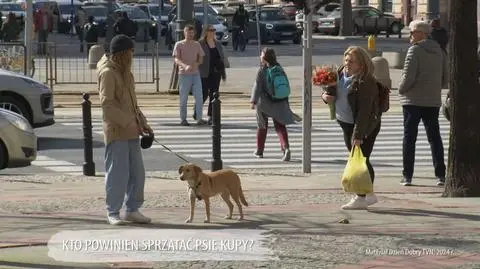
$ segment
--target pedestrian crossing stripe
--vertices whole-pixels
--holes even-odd
[[[302,123],[294,124],[287,127],[291,152],[291,162],[284,162],[280,160],[282,154],[277,135],[273,128],[273,124],[269,124],[263,159],[254,158],[253,152],[256,147],[256,129],[257,125],[254,113],[249,115],[224,116],[221,121],[222,125],[221,158],[225,167],[237,169],[288,169],[297,170],[302,168]],[[151,117],[147,116],[148,122],[154,131],[157,139],[175,152],[183,155],[188,159],[202,159],[206,161],[212,161],[212,126],[179,126],[179,117]],[[328,113],[324,115],[316,115],[312,116],[311,148],[312,172],[337,173],[343,171],[348,154],[343,139],[343,134],[336,121],[330,119]],[[393,173],[401,175],[402,162],[403,116],[399,113],[386,113],[382,118],[382,127],[376,141],[371,160],[376,172]],[[433,169],[430,148],[422,125],[420,123],[416,145],[415,172],[427,171],[433,173]],[[448,148],[450,123],[440,116],[439,121],[441,134],[444,144],[444,149]],[[81,118],[70,118],[58,118],[56,123],[78,128],[82,127]],[[103,137],[103,125],[100,117],[92,119],[93,132]],[[161,145],[154,143],[152,149],[165,150]]]

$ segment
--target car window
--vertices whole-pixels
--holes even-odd
[[[148,14],[148,10],[147,6],[139,6],[137,7],[143,11]]]
[[[150,6],[150,11],[153,16],[158,16],[160,8],[158,7],[160,6]],[[168,15],[172,8],[171,6],[164,5],[163,9],[162,16],[164,16]]]
[[[10,12],[19,12],[24,11],[21,7],[21,5],[19,4],[2,4],[0,5],[0,9],[1,11]]]
[[[367,17],[378,17],[381,15],[375,10],[371,9],[369,10],[365,13],[366,18]]]
[[[337,8],[331,12],[327,17],[336,17],[340,16],[341,10],[340,8]]]
[[[217,17],[214,16],[210,14],[208,16],[208,21],[207,23],[212,25],[221,24],[219,20],[218,21]],[[198,15],[194,17],[203,23],[204,22],[204,18],[203,14],[202,15]]]
[[[84,7],[85,12],[87,16],[100,17],[106,17],[108,12],[108,10],[107,8],[102,6],[97,6],[99,7]]]
[[[327,12],[331,12],[335,10],[335,9],[339,7],[339,5],[335,4],[327,4],[324,8],[325,11]]]
[[[289,20],[281,10],[262,10],[259,15],[260,20],[268,21],[287,20]]]

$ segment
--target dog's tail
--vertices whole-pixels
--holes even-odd
[[[240,184],[239,191],[239,195],[241,203],[245,206],[248,206],[248,204],[245,198],[242,187],[241,186]]]

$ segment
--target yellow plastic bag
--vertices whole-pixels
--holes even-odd
[[[349,193],[364,194],[373,192],[373,185],[371,181],[371,177],[366,163],[366,158],[365,158],[361,149],[359,146],[354,146],[352,149],[346,166],[341,181],[344,191]]]

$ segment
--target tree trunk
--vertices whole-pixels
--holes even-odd
[[[455,0],[450,2],[450,27],[451,31],[450,38],[450,88],[452,101],[451,116],[450,145],[448,155],[449,159],[446,185],[444,196],[451,197],[480,197],[480,125],[478,119],[480,112],[480,87],[478,79],[478,63],[476,50],[478,46],[477,27],[477,0]]]
[[[339,34],[341,36],[351,36],[353,32],[352,5],[350,0],[341,0],[341,21],[340,25]]]

